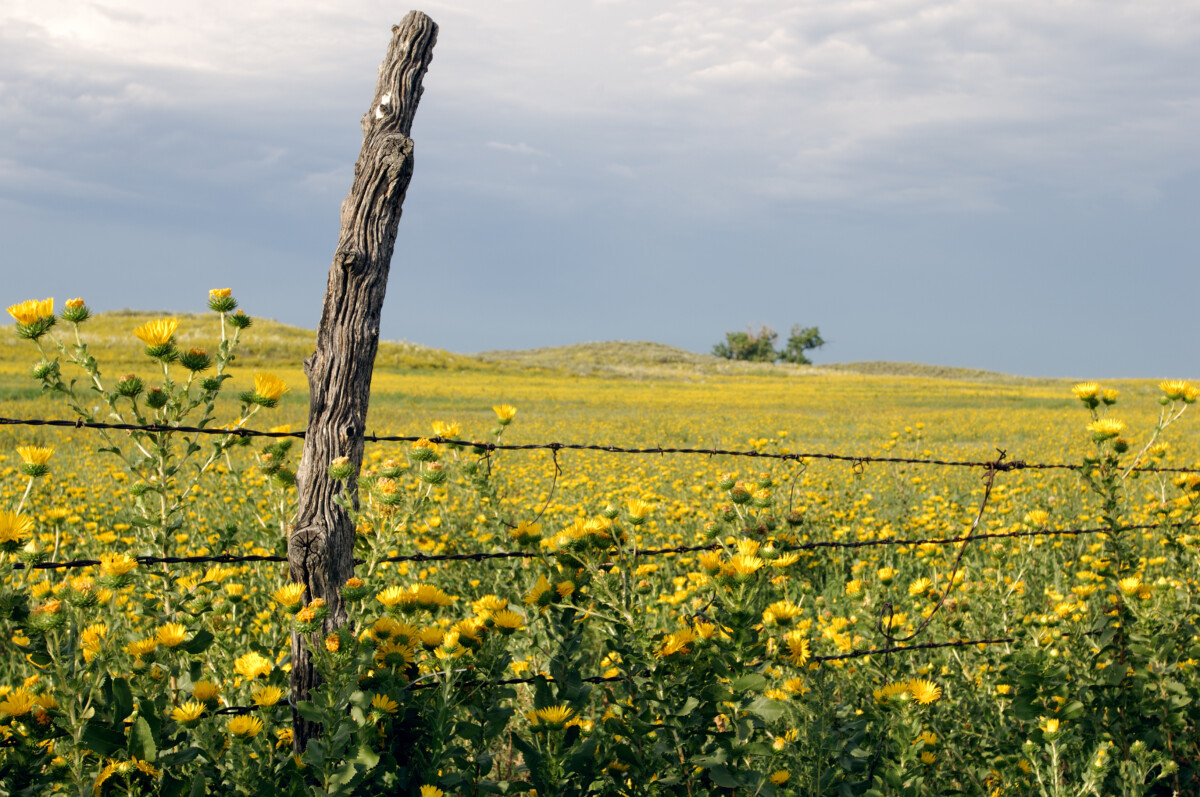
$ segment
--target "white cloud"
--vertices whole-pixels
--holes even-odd
[[[460,125],[439,146],[464,148],[482,140],[489,152],[553,158],[555,168],[527,172],[532,196],[602,188],[596,181],[618,163],[659,187],[646,201],[683,208],[698,191],[720,191],[729,203],[807,199],[890,201],[891,196],[949,207],[988,207],[1001,188],[1022,181],[1064,194],[1079,190],[1147,197],[1160,180],[1200,165],[1194,138],[1200,115],[1200,5],[1158,0],[1115,6],[1102,0],[973,2],[962,0],[657,0],[563,3],[556,0],[436,2],[424,6],[442,28],[423,100]],[[396,10],[379,0],[330,4],[316,0],[211,0],[202,4],[131,0],[8,0],[0,14],[0,87],[0,155],[18,160],[37,157],[34,142],[12,145],[13,137],[49,138],[64,124],[101,123],[118,135],[128,115],[158,112],[197,113],[244,130],[263,114],[301,121],[365,104]],[[477,174],[461,185],[510,181],[502,171]]]
[[[535,156],[548,157],[546,153],[523,142],[514,144],[495,141],[490,141],[485,144],[485,148],[525,156]]]

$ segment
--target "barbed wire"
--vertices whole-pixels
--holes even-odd
[[[975,540],[1086,535],[1113,532],[1107,527],[1030,530],[1009,532],[987,532],[964,536],[940,538],[885,538],[870,540],[842,541],[838,540],[801,542],[778,548],[781,553],[800,552],[826,548],[852,549],[879,546],[951,545]],[[446,561],[481,561],[510,558],[529,559],[538,558],[544,554],[528,551],[485,552],[445,554],[431,554],[419,553],[381,558],[379,562],[409,562],[420,563]],[[256,562],[285,563],[288,557],[275,555],[245,555],[219,554],[187,557],[161,557],[143,556],[133,557],[141,564],[234,564]],[[723,545],[715,542],[708,544],[655,549],[641,549],[630,551],[631,556],[649,556],[681,554],[720,550]],[[102,562],[93,558],[61,562],[13,563],[14,569],[71,569],[98,566]],[[1122,526],[1120,531],[1140,531],[1191,528],[1194,524],[1176,522],[1169,524],[1145,524]],[[356,559],[355,564],[367,564],[366,560]],[[545,555],[553,556],[555,551]]]
[[[1022,460],[1010,460],[999,465],[994,461],[935,459],[931,458],[864,455],[821,452],[768,452],[753,450],[653,446],[635,447],[590,443],[563,443],[557,442],[518,444],[460,440],[436,436],[388,435],[362,435],[364,442],[415,442],[422,440],[485,452],[547,450],[554,452],[565,451],[591,451],[631,455],[668,454],[741,457],[788,461],[824,460],[846,462],[859,469],[870,463],[903,464],[987,469],[995,466],[1000,471],[1035,470],[1055,470],[1080,471],[1089,467],[1081,464],[1029,462]],[[227,429],[205,427],[118,423],[79,420],[31,419],[0,418],[0,425],[18,425],[163,433],[222,435],[243,438],[305,438],[306,432],[275,432],[241,428]],[[1200,467],[1181,467],[1141,466],[1131,472],[1200,473]]]

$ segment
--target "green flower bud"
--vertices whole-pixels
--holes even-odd
[[[67,301],[61,317],[69,323],[78,324],[82,323],[90,317],[90,311],[82,299],[77,298]]]
[[[243,311],[240,310],[227,316],[227,320],[235,329],[242,330],[249,328],[252,324],[252,320],[249,316],[245,315]]]
[[[115,388],[120,396],[133,399],[140,394],[144,388],[144,381],[134,374],[127,374],[119,378]]]
[[[446,480],[448,475],[441,463],[431,463],[426,469],[421,472],[420,478],[427,483],[433,485],[443,484]]]
[[[350,477],[353,472],[353,466],[350,462],[348,457],[342,456],[334,459],[331,463],[328,470],[328,474],[331,479],[335,481],[341,481]]]
[[[168,402],[169,398],[165,391],[159,387],[152,387],[147,391],[145,399],[147,405],[154,409],[159,409],[165,406]]]
[[[187,369],[195,373],[206,370],[212,366],[212,358],[208,355],[207,351],[201,348],[192,348],[179,354],[179,362]]]
[[[41,318],[28,324],[17,323],[16,328],[18,336],[23,339],[33,340],[35,341],[47,333],[55,324],[56,320],[54,316],[50,316]]]
[[[51,361],[43,360],[32,366],[31,372],[34,378],[39,379],[49,380],[58,375],[60,371],[58,360]]]
[[[209,291],[209,298],[208,305],[211,310],[222,314],[233,312],[237,307],[237,301],[232,295],[230,289],[214,289]]]

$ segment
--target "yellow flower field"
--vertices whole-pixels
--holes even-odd
[[[246,793],[371,793],[824,794],[1186,793],[1200,782],[1199,638],[1194,601],[1200,474],[1137,469],[1200,467],[1194,388],[1186,382],[969,381],[808,370],[607,378],[425,355],[376,369],[368,433],[423,439],[368,444],[360,473],[349,460],[324,463],[352,501],[359,565],[341,592],[350,623],[329,627],[331,606],[289,582],[286,556],[301,440],[20,426],[0,427],[0,543],[5,553],[0,619],[7,650],[0,664],[0,777],[9,788],[62,793],[176,793],[224,787]],[[90,317],[81,301],[55,320],[51,299],[12,306],[26,364],[0,373],[0,417],[75,419],[288,432],[304,429],[307,390],[297,363],[252,350],[258,322],[239,312],[230,291],[213,291],[210,318]],[[294,752],[289,675],[293,632],[309,636],[325,684],[295,710],[326,729],[319,743]],[[700,454],[488,450],[471,444],[553,443],[846,455],[850,461]],[[1074,465],[1074,469],[951,467],[927,460]],[[160,562],[227,554],[255,561]],[[62,569],[26,566],[82,560],[98,564]],[[519,557],[436,559],[507,552]]]

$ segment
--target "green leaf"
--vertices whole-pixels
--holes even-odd
[[[311,701],[301,701],[296,704],[296,711],[305,719],[311,722],[319,723],[324,720],[324,715]]]
[[[1014,699],[1012,703],[1012,709],[1016,717],[1021,720],[1030,721],[1038,717],[1039,713],[1032,704],[1033,695],[1023,693],[1019,693]]]
[[[87,723],[81,736],[81,742],[83,746],[102,756],[110,755],[124,746],[125,742],[124,733],[120,730],[111,727],[104,723],[93,720]]]
[[[121,722],[133,712],[133,696],[128,680],[124,678],[117,678],[112,681],[111,687],[112,691],[112,708],[114,721]]]
[[[1081,702],[1077,700],[1070,702],[1062,707],[1057,714],[1063,719],[1070,720],[1078,719],[1085,712],[1085,705]]]
[[[735,692],[742,691],[760,691],[766,688],[768,684],[767,679],[762,675],[757,673],[751,673],[735,679],[730,686]]]
[[[355,761],[363,766],[365,771],[369,771],[379,764],[380,758],[379,754],[372,749],[369,745],[364,744],[359,747],[357,756]]]
[[[164,774],[162,781],[158,786],[158,794],[162,797],[179,797],[182,793],[187,784],[182,780],[176,779],[169,774]]]
[[[761,697],[749,703],[747,710],[767,722],[772,722],[779,719],[786,710],[786,705],[781,701],[770,699],[765,697]]]
[[[128,748],[131,756],[150,762],[154,762],[157,756],[157,748],[149,725],[145,717],[139,716],[130,729]]]
[[[713,754],[696,759],[695,764],[702,767],[712,767],[724,764],[729,760],[729,755],[727,749],[721,748],[714,752]]]
[[[327,755],[327,747],[323,741],[319,739],[310,739],[303,756],[305,762],[315,769],[320,770],[324,765]]]
[[[181,644],[179,647],[189,653],[195,655],[202,653],[210,647],[213,643],[215,638],[213,634],[207,630],[202,629],[196,633],[193,638]]]
[[[158,759],[159,768],[164,769],[168,769],[182,766],[196,759],[202,752],[200,748],[192,746],[174,753],[167,754]]]
[[[203,774],[197,773],[193,779],[190,791],[190,797],[204,797],[207,793],[206,780]]]
[[[163,709],[166,705],[166,695],[161,695],[153,701],[143,700],[138,701],[138,712],[141,717],[145,719],[149,726],[153,737],[156,738],[161,734],[163,721],[162,715]]]
[[[724,788],[736,789],[742,785],[740,780],[729,769],[724,766],[719,765],[713,767],[708,770],[710,776],[717,785]]]

